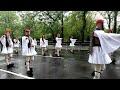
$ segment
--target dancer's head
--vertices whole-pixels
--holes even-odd
[[[73,38],[73,36],[70,37]]]
[[[7,32],[6,31],[3,35],[3,37],[6,37],[7,36]]]
[[[100,19],[97,19],[96,22],[96,27],[98,28],[102,28],[100,29],[104,30],[104,20]]]
[[[45,38],[45,35],[42,35],[42,38]]]
[[[60,34],[58,32],[57,37],[60,37]]]
[[[5,31],[4,36],[9,37],[10,37],[10,33],[8,32],[6,32]]]
[[[28,29],[25,30],[25,35],[28,36],[30,36],[30,30]]]

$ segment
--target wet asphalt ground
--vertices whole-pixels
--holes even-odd
[[[41,56],[41,49],[37,48],[36,49],[37,53],[38,51],[38,55],[35,56],[35,60],[30,63],[32,63],[31,67],[33,68],[33,76],[29,76],[26,74],[25,59],[21,54],[21,51],[19,51],[19,55],[14,54],[12,59],[15,65],[15,66],[9,69],[6,67],[6,63],[3,55],[0,55],[0,79],[90,79],[94,78],[91,75],[91,74],[93,70],[93,66],[89,63],[88,62],[88,47],[82,46],[75,47],[74,53],[71,53],[68,49],[68,47],[64,46],[61,52],[61,57],[58,57],[54,56],[54,48],[48,47],[48,51],[46,52],[46,56]],[[106,65],[106,69],[101,75],[101,79],[120,79],[120,51],[119,49],[112,55],[112,59],[116,60],[116,62],[117,63],[113,64]]]

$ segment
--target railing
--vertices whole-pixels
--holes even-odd
[[[83,42],[79,41],[75,42],[75,45],[88,46],[90,42],[88,41]],[[51,41],[48,41],[48,45],[55,45],[55,42]],[[62,45],[69,45],[71,43],[69,42],[62,42]],[[40,45],[40,43],[41,42],[37,41],[37,45]]]

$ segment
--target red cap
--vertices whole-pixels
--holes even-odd
[[[104,20],[100,19],[98,19],[97,21],[96,19],[96,24],[100,23],[104,23]]]
[[[28,29],[26,29],[25,32],[30,32],[30,30]]]

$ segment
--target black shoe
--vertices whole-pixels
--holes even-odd
[[[33,68],[30,68],[30,72],[33,72]]]
[[[6,68],[11,68],[10,64],[6,66],[8,67]]]
[[[31,71],[27,71],[27,74],[31,74]]]
[[[10,67],[14,67],[14,63],[8,64],[10,65]]]
[[[33,73],[31,71],[27,71],[27,75],[30,77],[34,76],[33,75]]]
[[[18,54],[18,51],[14,52],[17,54]]]
[[[18,51],[15,53],[18,54]]]
[[[95,71],[94,71],[90,74],[93,76],[95,76]]]
[[[114,65],[116,61],[114,60],[112,60],[112,62]]]

